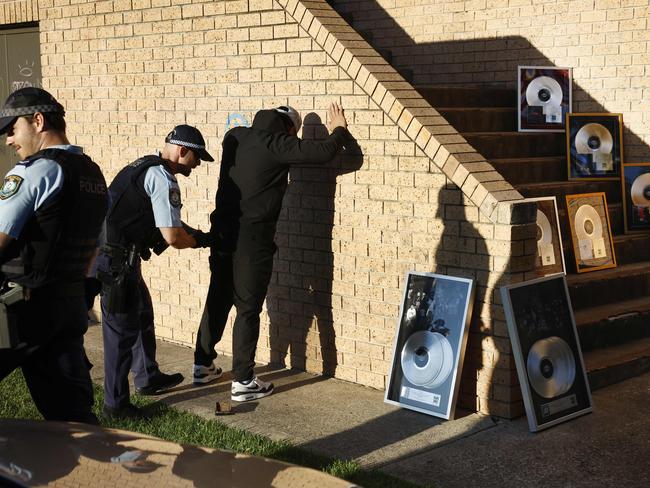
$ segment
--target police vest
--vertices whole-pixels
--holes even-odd
[[[106,183],[99,166],[86,155],[60,149],[51,149],[41,150],[27,159],[27,165],[41,158],[55,161],[62,169],[64,178],[61,190],[51,199],[34,212],[26,224],[16,242],[20,257],[3,265],[2,269],[9,280],[31,289],[36,289],[47,285],[83,282],[89,265],[97,246],[97,241],[108,206]]]
[[[149,155],[141,158],[128,165],[119,172],[109,187],[112,204],[106,219],[106,244],[127,247],[135,244],[140,251],[151,248],[163,239],[160,230],[156,227],[151,200],[144,188],[144,181],[147,170],[151,167],[166,164],[166,160],[154,155]]]

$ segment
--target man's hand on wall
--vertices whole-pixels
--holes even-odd
[[[344,110],[341,105],[337,102],[332,102],[328,109],[328,129],[331,134],[336,127],[340,127],[347,128],[347,122],[345,117]]]

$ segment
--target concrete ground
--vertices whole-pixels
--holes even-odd
[[[409,481],[438,488],[465,487],[647,487],[650,482],[650,373],[593,392],[594,412],[535,434],[529,432],[525,417],[510,422],[469,412],[457,420],[447,421],[383,403],[383,392],[342,381],[294,371],[261,366],[256,370],[260,378],[275,383],[274,394],[257,402],[234,404],[234,415],[214,417],[215,401],[229,401],[230,376],[227,372],[217,383],[198,388],[191,386],[190,375],[193,357],[191,349],[160,341],[157,356],[162,372],[182,372],[186,378],[185,382],[160,398],[165,403],[186,411],[277,440],[286,440],[297,446],[332,457],[355,460],[366,469],[377,469]],[[101,384],[103,377],[101,326],[93,325],[86,336],[87,353],[95,366],[92,371],[93,380]],[[230,366],[230,359],[220,356],[217,362],[226,372]]]

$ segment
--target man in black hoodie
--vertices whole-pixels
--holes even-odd
[[[254,361],[259,332],[260,314],[272,272],[273,256],[277,248],[274,242],[277,223],[287,185],[290,166],[296,164],[323,164],[332,160],[343,146],[348,135],[346,119],[342,107],[337,103],[332,103],[328,110],[330,136],[320,141],[303,140],[297,137],[301,124],[301,117],[295,109],[286,106],[257,112],[251,128],[237,127],[227,132],[224,138],[219,183],[216,198],[216,208],[211,215],[213,245],[210,258],[211,278],[204,314],[198,331],[193,372],[193,384],[206,384],[218,378],[220,371],[213,363],[217,355],[213,348],[221,340],[230,309],[235,306],[237,312],[233,331],[233,377],[231,395],[232,401],[248,401],[270,395],[274,385],[260,380],[254,375]]]

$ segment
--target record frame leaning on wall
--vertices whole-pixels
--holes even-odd
[[[518,66],[518,132],[565,132],[565,115],[571,111],[572,103],[572,69],[552,66]]]
[[[547,197],[524,198],[523,201],[537,203],[537,249],[535,265],[535,269],[537,276],[541,277],[557,273],[566,273],[566,268],[562,243],[562,237],[556,199],[555,195]]]
[[[569,180],[618,180],[623,162],[623,114],[605,113],[569,113],[566,119],[567,168]]]
[[[388,403],[446,419],[453,418],[457,399],[475,293],[474,279],[419,272],[408,272],[404,284],[404,292],[396,329],[391,368],[384,399]]]
[[[621,179],[623,200],[625,234],[650,232],[650,162],[642,162],[640,163],[627,163],[622,166],[622,175]]]
[[[606,197],[604,192],[566,195],[567,216],[569,220],[572,246],[576,265],[576,271],[579,273],[595,271],[601,269],[617,267]]]
[[[558,274],[501,287],[501,295],[530,431],[536,432],[592,411],[592,399],[572,309],[565,275]]]

